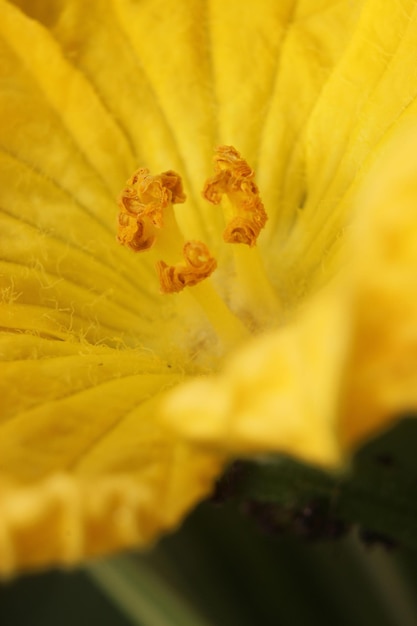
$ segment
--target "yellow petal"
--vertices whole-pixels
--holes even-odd
[[[154,347],[150,335],[156,336],[154,324],[163,319],[166,331],[160,345],[170,343],[167,337],[177,335],[173,327],[175,302],[159,306],[160,297],[157,282],[150,279],[154,269],[145,257],[140,263],[115,244],[116,192],[115,180],[119,180],[118,192],[128,175],[130,159],[125,141],[111,115],[81,73],[67,62],[49,33],[8,4],[2,4],[2,20],[0,26],[0,46],[3,46],[1,72],[3,88],[0,109],[3,120],[0,145],[1,219],[1,260],[0,287],[5,305],[0,312],[0,324],[5,327],[31,330],[62,338],[70,331],[91,341],[102,341],[114,345],[138,345],[146,340],[149,347]],[[36,47],[36,53],[27,59],[27,48]]]
[[[83,162],[84,168],[90,168],[101,186],[116,193],[125,171],[131,169],[134,164],[133,155],[128,142],[107,110],[103,106],[98,97],[82,74],[73,70],[63,57],[57,44],[34,22],[30,21],[6,4],[2,3],[1,45],[3,63],[14,69],[8,86],[10,90],[14,80],[20,79],[20,85],[32,101],[26,103],[28,109],[26,125],[32,130],[33,136],[26,136],[25,149],[33,154],[33,163],[37,157],[44,166],[48,164],[57,173],[60,181],[72,172],[60,171],[61,163],[57,155],[61,155],[70,142],[68,137],[64,137],[63,131],[67,131],[78,150],[78,154],[71,154]],[[8,105],[9,133],[3,140],[10,148],[13,143],[19,153],[21,142],[11,107],[18,105],[16,116],[24,113],[19,105],[22,94],[18,93],[15,98],[10,91],[7,101],[3,99],[3,107]],[[30,124],[29,112],[33,111],[31,105],[45,110],[47,114],[51,133],[48,137],[48,150],[45,150],[45,142],[36,142],[37,121],[34,115]],[[32,41],[30,63],[27,57],[28,43]],[[43,151],[42,159],[39,159],[39,150]],[[50,143],[55,140],[55,146]]]
[[[355,247],[357,263],[354,269],[355,300],[353,341],[346,381],[342,434],[345,444],[351,446],[390,424],[395,419],[407,414],[415,414],[417,407],[417,216],[416,208],[417,190],[416,144],[417,140],[416,121],[412,125],[406,123],[395,139],[386,147],[370,175],[360,199],[358,211],[363,217],[355,229]]]
[[[306,183],[308,141],[306,134],[311,116],[314,112],[319,98],[351,39],[363,4],[363,0],[344,0],[336,2],[332,0],[301,0],[290,3],[282,39],[269,90],[268,98],[262,108],[258,105],[255,115],[260,117],[258,159],[253,164],[259,174],[258,181],[270,218],[268,229],[268,254],[272,256],[278,278],[284,281],[288,269],[282,256],[282,249],[293,227],[301,217],[301,209],[309,198],[310,190]],[[252,56],[252,51],[248,46],[248,55]],[[329,138],[333,134],[329,125]],[[253,119],[253,113],[247,119]]]
[[[291,232],[279,251],[280,271],[283,287],[289,290],[296,284],[299,292],[314,291],[334,274],[338,261],[333,259],[344,243],[344,232],[352,220],[355,197],[363,183],[364,176],[377,156],[381,144],[407,119],[415,119],[417,112],[417,80],[414,66],[415,44],[417,36],[416,0],[407,0],[403,3],[390,0],[383,5],[377,0],[368,0],[363,7],[344,53],[330,74],[309,118],[303,139],[306,161],[304,173],[306,195],[302,207],[296,214]]]
[[[61,342],[28,335],[3,333],[0,338],[2,394],[2,408],[0,426],[0,574],[10,573],[18,568],[39,566],[51,563],[71,564],[84,557],[134,544],[143,546],[162,531],[173,527],[192,504],[209,490],[220,466],[216,457],[194,450],[159,425],[155,419],[159,394],[181,380],[182,376],[145,351],[123,351],[73,342]]]
[[[345,294],[338,289],[333,288],[310,303],[294,322],[281,331],[262,336],[243,349],[230,360],[220,376],[202,379],[185,384],[171,392],[164,404],[165,420],[191,441],[213,446],[237,454],[282,452],[292,454],[324,466],[334,466],[342,460],[338,419],[340,386],[349,338]]]
[[[49,28],[69,58],[85,75],[127,136],[138,161],[156,172],[171,168],[182,174],[189,199],[179,217],[187,239],[203,239],[214,250],[223,227],[217,212],[200,199],[201,184],[210,172],[213,147],[220,143],[233,143],[255,168],[270,217],[269,235],[276,242],[286,237],[299,203],[305,195],[304,177],[305,157],[298,144],[304,135],[306,122],[326,81],[345,48],[364,0],[265,0],[254,9],[250,3],[193,0],[186,5],[168,0],[154,0],[150,3],[127,0],[97,0],[86,8],[83,0],[43,0],[39,2],[17,0],[16,4]],[[275,245],[268,249],[272,256]]]
[[[188,200],[183,212],[186,216],[186,238],[201,239],[202,234],[210,235],[216,228],[213,210],[205,208],[200,200],[200,185],[210,166],[212,149],[215,142],[213,127],[211,96],[211,83],[207,81],[209,58],[201,47],[205,36],[204,23],[201,19],[201,2],[189,2],[186,8],[177,3],[163,1],[152,5],[140,3],[126,4],[101,0],[89,4],[87,11],[83,0],[59,1],[44,4],[38,7],[29,3],[24,7],[28,12],[46,21],[66,54],[88,79],[128,140],[137,161],[157,172],[169,168],[182,173],[187,189]],[[131,167],[120,184],[120,188],[133,169]]]
[[[218,456],[195,451],[156,421],[157,405],[166,390],[185,379],[177,352],[184,348],[184,336],[173,330],[175,302],[159,308],[158,286],[148,279],[152,269],[146,261],[139,265],[115,243],[116,195],[130,171],[133,160],[131,147],[120,127],[89,82],[66,59],[47,31],[11,6],[1,2],[0,39],[1,128],[0,151],[0,357],[1,402],[0,427],[0,574],[53,563],[70,564],[85,557],[130,545],[145,545],[161,532],[175,526],[189,508],[210,490],[221,465]],[[168,347],[164,357],[155,353],[155,341]]]

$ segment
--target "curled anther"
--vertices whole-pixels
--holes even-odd
[[[267,221],[267,215],[260,197],[258,188],[254,181],[254,172],[233,146],[218,146],[214,159],[215,165],[215,175],[207,180],[203,189],[203,197],[213,204],[219,205],[224,195],[228,198],[233,211],[233,215],[227,224],[223,234],[224,240],[228,243],[242,243],[250,246],[254,246],[260,233]]]
[[[182,203],[186,200],[180,176],[171,170],[164,172],[159,175],[151,175],[147,168],[139,168],[127,181],[118,201],[119,211],[117,239],[121,244],[130,248],[136,252],[147,250],[154,244],[157,234],[157,230],[163,227],[163,211],[168,205]]]
[[[159,261],[156,265],[156,269],[160,282],[161,292],[165,294],[181,292],[185,287],[194,286],[211,275],[217,266],[216,260],[210,253],[208,248],[203,242],[197,241],[188,241],[184,244],[183,251],[184,260],[172,266],[168,265],[163,261]]]
[[[147,228],[146,220],[134,217],[129,214],[124,212],[120,212],[118,218],[118,231],[117,238],[120,243],[136,252],[144,251],[152,247],[154,243],[155,237],[150,227]]]

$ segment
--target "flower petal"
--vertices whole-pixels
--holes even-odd
[[[380,148],[404,121],[417,116],[417,77],[414,61],[417,32],[417,17],[415,0],[400,2],[389,0],[382,5],[378,0],[368,0],[363,7],[355,27],[351,32],[348,44],[331,73],[315,104],[302,139],[306,162],[304,173],[306,195],[288,236],[279,249],[280,277],[283,291],[294,295],[312,293],[332,276],[339,263],[337,256],[344,244],[344,232],[353,219],[355,198],[369,169],[378,156]]]
[[[176,334],[176,300],[164,301],[164,306],[154,306],[160,301],[159,288],[149,259],[140,259],[115,244],[116,195],[130,172],[123,173],[132,161],[127,142],[113,119],[83,75],[65,60],[57,45],[47,31],[10,5],[3,3],[0,30],[0,44],[2,51],[0,74],[2,93],[1,101],[0,180],[1,258],[0,281],[1,299],[5,304],[0,313],[0,324],[7,328],[15,327],[63,338],[70,333],[114,345],[136,345],[146,340],[149,347],[154,345],[152,337],[163,346],[168,336]],[[166,331],[162,340],[155,331],[155,322],[163,320]],[[28,56],[27,51],[32,45],[37,52]]]
[[[358,211],[361,216],[355,229],[355,257],[357,261],[354,271],[355,298],[353,344],[344,396],[344,410],[342,426],[342,435],[346,445],[351,446],[389,425],[404,414],[415,414],[417,407],[417,224],[417,166],[416,161],[417,127],[415,119],[412,123],[405,123],[397,135],[385,148],[368,178],[360,199]]]
[[[2,406],[0,427],[0,574],[9,573],[18,568],[39,566],[51,563],[72,563],[86,556],[134,544],[144,545],[157,534],[175,525],[190,506],[210,489],[214,477],[220,469],[220,459],[200,451],[194,451],[157,423],[156,418],[159,394],[183,378],[146,351],[123,351],[40,338],[29,335],[3,333],[0,338],[0,351],[4,360],[0,366],[2,385]]]
[[[219,143],[234,144],[256,169],[268,213],[275,218],[269,225],[270,236],[276,241],[286,236],[305,190],[304,183],[305,156],[299,145],[309,115],[329,75],[345,49],[363,2],[359,0],[266,0],[256,7],[233,0],[229,2],[194,0],[186,5],[168,0],[138,3],[131,0],[99,0],[86,6],[82,0],[44,0],[40,2],[16,1],[26,12],[47,26],[73,64],[81,70],[129,140],[138,162],[157,172],[171,167],[183,175],[188,199],[178,216],[188,239],[203,239],[213,250],[223,229],[221,216],[200,198],[201,185],[211,171],[212,150]],[[268,246],[268,254],[273,254],[276,246]]]
[[[144,545],[159,533],[173,527],[196,501],[208,492],[221,465],[220,457],[193,450],[157,422],[158,403],[168,387],[185,379],[177,351],[183,348],[173,300],[160,307],[157,282],[149,280],[150,265],[145,259],[141,264],[115,242],[116,194],[130,173],[133,158],[130,144],[114,118],[82,73],[68,62],[48,32],[12,6],[1,1],[0,46],[0,129],[0,375],[1,385],[0,436],[0,575],[24,567],[38,567],[53,563],[73,563],[81,558],[133,544]],[[155,355],[156,345],[165,347],[165,357]]]
[[[54,1],[38,6],[27,3],[24,10],[45,20],[66,55],[88,80],[100,98],[109,114],[113,116],[132,148],[138,165],[145,166],[156,172],[172,169],[182,174],[188,198],[180,213],[187,238],[209,238],[215,232],[216,214],[200,200],[200,188],[211,167],[211,157],[215,142],[210,92],[211,84],[206,80],[207,62],[201,42],[204,34],[200,3],[190,3],[186,9],[179,4],[162,2],[150,8],[146,3],[123,4],[116,1],[99,0],[86,6],[82,0]],[[220,233],[221,225],[219,217],[217,227]],[[163,83],[165,92],[161,93],[160,87]]]
[[[348,322],[346,318],[345,295],[333,287],[312,301],[292,324],[279,331],[257,338],[233,357],[219,376],[193,381],[174,389],[166,399],[164,407],[164,419],[190,441],[212,446],[236,454],[283,452],[325,466],[333,466],[340,462],[343,456],[338,429],[338,409],[341,377],[348,346]],[[201,397],[206,400],[202,406]]]
[[[279,273],[282,266],[281,249],[300,213],[310,189],[306,185],[306,131],[310,117],[326,84],[343,55],[354,31],[364,0],[314,0],[299,0],[291,3],[287,16],[278,54],[275,58],[274,73],[269,82],[270,89],[262,109],[258,103],[255,113],[261,117],[260,138],[257,161],[253,163],[259,173],[258,180],[270,219],[267,232],[268,236],[267,254],[274,257],[275,270]]]

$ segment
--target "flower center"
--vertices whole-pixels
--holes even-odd
[[[234,282],[233,297],[221,298],[210,278],[217,268],[217,262],[206,243],[198,240],[184,240],[175,216],[174,205],[184,203],[186,199],[180,175],[170,170],[154,176],[145,168],[138,169],[127,182],[119,198],[118,241],[135,252],[152,251],[155,259],[155,267],[162,295],[189,291],[203,309],[215,331],[226,346],[234,345],[248,335],[255,327],[264,326],[266,319],[277,314],[278,306],[277,297],[265,274],[256,246],[257,239],[267,220],[267,215],[254,179],[254,172],[233,146],[220,146],[215,152],[215,173],[204,185],[202,195],[208,202],[222,207],[225,220],[223,239],[227,244],[234,244]]]

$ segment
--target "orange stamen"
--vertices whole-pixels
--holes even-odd
[[[118,203],[120,211],[119,215],[117,240],[122,244],[137,252],[146,250],[153,246],[157,235],[157,230],[163,227],[163,211],[168,205],[182,203],[187,199],[182,188],[182,182],[180,176],[171,170],[155,176],[151,175],[148,169],[142,168],[137,170],[127,182],[125,187],[120,196]]]
[[[184,262],[180,262],[172,266],[167,265],[164,261],[159,261],[156,265],[156,269],[160,280],[161,292],[165,294],[180,292],[186,287],[195,285],[210,276],[217,266],[216,260],[211,255],[206,245],[199,241],[187,241],[184,245],[183,250]]]
[[[218,205],[225,194],[229,200],[234,214],[228,223],[223,234],[224,240],[228,243],[242,243],[253,247],[256,243],[257,239],[267,220],[267,215],[260,197],[258,188],[254,181],[254,172],[233,146],[221,146],[217,148],[214,160],[215,164],[215,176],[207,180],[203,189],[203,197],[213,204]]]

